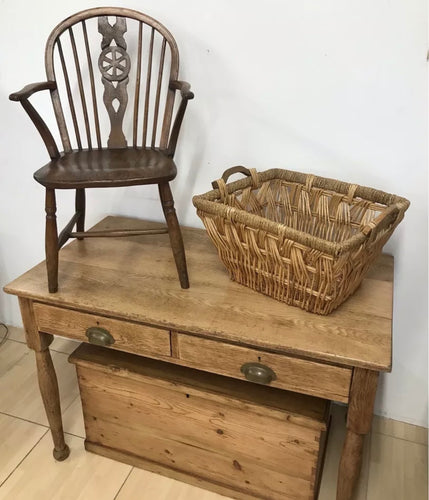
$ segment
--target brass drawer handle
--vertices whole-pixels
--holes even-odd
[[[270,383],[277,378],[275,372],[270,368],[262,364],[258,363],[246,363],[241,367],[241,371],[244,375],[247,380],[253,382],[266,385]]]
[[[107,346],[111,345],[116,341],[110,333],[110,332],[103,328],[99,327],[91,327],[86,330],[86,335],[90,343],[101,346]]]

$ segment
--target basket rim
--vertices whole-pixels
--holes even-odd
[[[284,169],[276,168],[258,172],[259,185],[274,178],[298,183],[305,185],[310,176],[313,187],[330,190],[347,196],[350,188],[356,186],[354,196],[386,206],[386,210],[362,231],[341,242],[332,242],[319,237],[313,236],[306,232],[294,229],[282,223],[275,222],[263,217],[215,201],[220,198],[220,189],[214,189],[202,194],[193,196],[192,201],[197,210],[206,212],[226,218],[234,222],[242,223],[254,228],[263,230],[276,236],[282,236],[292,239],[301,244],[335,256],[358,247],[370,238],[374,238],[383,228],[391,226],[395,227],[402,219],[405,212],[411,203],[405,198],[376,189],[333,179]],[[253,185],[254,180],[249,177],[226,184],[227,193],[230,194]]]

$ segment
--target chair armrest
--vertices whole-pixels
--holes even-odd
[[[173,90],[179,90],[181,94],[181,102],[176,114],[170,136],[168,144],[167,151],[168,156],[172,158],[174,155],[181,126],[184,115],[187,105],[188,101],[194,98],[194,94],[190,90],[190,84],[186,82],[174,80],[169,83],[169,88]]]
[[[12,101],[20,102],[40,134],[49,154],[50,158],[53,159],[60,157],[56,143],[48,127],[40,115],[28,100],[29,97],[35,93],[42,90],[56,90],[57,87],[55,81],[48,81],[46,82],[40,82],[27,85],[21,90],[10,95],[9,98]]]
[[[181,94],[182,99],[186,99],[189,100],[194,98],[194,95],[190,88],[191,87],[189,83],[182,81],[175,80],[170,82],[170,89],[177,90],[179,90]]]
[[[45,82],[39,82],[30,84],[25,86],[24,88],[17,92],[10,94],[9,99],[12,101],[16,101],[20,102],[29,98],[33,94],[39,91],[44,90],[55,90],[57,87],[56,82],[52,81],[47,81]]]

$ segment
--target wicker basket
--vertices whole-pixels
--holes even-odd
[[[357,289],[369,267],[381,252],[382,248],[402,219],[410,203],[406,199],[374,189],[307,174],[285,170],[275,169],[260,172],[242,167],[232,167],[226,171],[220,180],[213,183],[214,190],[194,197],[193,202],[224,264],[230,273],[231,279],[276,299],[312,312],[326,315],[333,311]],[[246,178],[226,184],[230,175],[238,172],[245,173]]]

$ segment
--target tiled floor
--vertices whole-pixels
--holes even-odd
[[[44,500],[48,499],[69,500],[220,500],[225,497],[86,452],[83,445],[84,429],[74,367],[67,362],[67,357],[76,347],[75,342],[56,338],[52,345],[53,359],[58,375],[66,440],[71,449],[71,456],[62,463],[55,462],[52,456],[52,442],[37,385],[34,356],[25,346],[22,329],[11,328],[9,339],[0,348],[0,500]],[[428,496],[427,482],[428,462],[427,430],[403,423],[375,417],[372,432],[368,437],[365,444],[363,467],[355,500],[426,500]],[[319,500],[333,500],[335,496],[336,476],[345,428],[345,407],[335,406]]]

